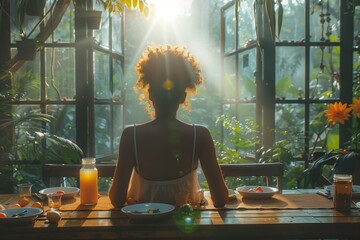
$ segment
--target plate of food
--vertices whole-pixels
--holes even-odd
[[[73,198],[79,193],[80,189],[76,187],[52,187],[50,188],[46,188],[39,191],[39,193],[46,196],[47,194],[52,193],[59,193],[63,194],[62,199],[68,199]]]
[[[23,207],[21,208],[11,208],[3,210],[0,210],[0,223],[30,223],[34,221],[39,215],[43,213],[43,211],[41,208]]]
[[[274,194],[279,192],[279,190],[277,188],[265,186],[244,186],[236,188],[236,190],[243,198],[254,199],[265,199],[272,198]]]
[[[161,203],[138,203],[140,204],[135,204],[126,206],[121,209],[121,211],[127,215],[130,219],[137,221],[144,221],[149,220],[162,219],[170,215],[172,211],[174,211],[175,207],[173,205]]]
[[[352,190],[352,198],[360,198],[360,185],[353,185]],[[334,186],[332,185],[327,185],[329,186],[325,186],[324,189],[328,195],[330,195],[331,198],[333,195],[333,190]]]

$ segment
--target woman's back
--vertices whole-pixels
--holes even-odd
[[[193,125],[189,125],[176,120],[169,123],[165,123],[157,121],[153,121],[142,125],[137,125],[134,132],[135,142],[134,140],[136,154],[137,170],[144,179],[153,180],[159,181],[175,179],[183,176],[189,173],[198,166],[198,154],[196,141],[202,140],[196,134],[196,130]]]

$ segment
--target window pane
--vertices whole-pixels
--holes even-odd
[[[239,77],[238,89],[239,87],[239,98],[252,98],[256,96],[256,89],[255,78],[254,74],[256,70],[256,49],[254,48],[243,52],[239,54],[238,79]]]
[[[304,98],[305,94],[305,49],[302,47],[277,47],[276,50],[276,97],[281,98]]]
[[[114,109],[113,120],[114,128],[113,132],[114,136],[113,137],[113,145],[114,153],[117,153],[120,141],[120,137],[123,130],[123,106],[121,105],[114,105]]]
[[[320,47],[311,47],[310,50],[310,99],[320,99],[339,98],[340,85],[339,84],[339,61],[340,47],[327,47],[322,50]],[[323,71],[321,69],[323,65]]]
[[[236,115],[237,110],[236,109],[237,105],[235,104],[225,104],[221,107],[223,107],[223,114],[229,117],[230,118],[236,117],[237,113]],[[231,131],[225,127],[223,130],[224,130],[223,134],[224,134],[223,138],[223,142],[226,146],[230,148],[234,148],[236,147],[236,143],[231,142],[231,139],[233,139],[229,136],[231,135]]]
[[[54,118],[54,122],[50,126],[50,131],[51,133],[68,139],[74,142],[76,142],[76,136],[75,115],[75,106],[73,105],[47,105],[46,109],[48,114],[52,115]]]
[[[58,26],[55,30],[54,32],[54,36],[55,42],[74,42],[75,40],[75,28],[74,24],[75,18],[74,7],[72,3],[73,2],[71,2],[65,12],[63,17],[62,17],[61,21]],[[47,40],[51,42],[51,37]]]
[[[95,153],[96,157],[100,157],[107,156],[111,154],[112,134],[112,124],[111,111],[110,106],[106,105],[95,105]]]
[[[112,46],[113,50],[119,53],[122,53],[121,41],[122,37],[122,18],[120,14],[118,14],[112,16]]]
[[[244,104],[239,104],[238,107],[238,114],[237,118],[238,118],[240,122],[246,124],[247,122],[248,121],[255,122],[256,110],[256,105],[253,103],[248,103]]]
[[[124,82],[123,77],[123,70],[121,64],[122,63],[118,60],[113,60],[113,99],[116,100],[121,100],[122,96],[122,90]]]
[[[37,121],[31,121],[32,117],[32,113],[40,113],[40,107],[35,105],[18,105],[13,107],[17,114],[14,116],[16,121],[15,130],[16,134],[13,136],[15,137],[14,142],[14,154],[16,155],[16,159],[22,160],[26,159],[27,160],[31,160],[36,159],[34,155],[35,155],[34,150],[36,143],[36,133],[34,132],[39,132],[44,131],[44,126],[41,122]]]
[[[360,68],[360,56],[359,52],[354,52],[353,57],[353,66],[354,72],[353,87],[353,91],[354,97],[360,97],[360,72],[359,74]]]
[[[47,98],[53,100],[59,100],[74,99],[75,93],[75,49],[71,48],[54,48],[53,54],[51,48],[45,48],[46,56],[46,65],[47,63],[46,72],[46,77],[47,89],[46,87]],[[52,77],[51,69],[55,70]],[[53,56],[54,60],[51,60]]]
[[[228,121],[225,125],[224,130],[224,144],[228,147],[239,152],[241,156],[249,155],[255,151],[255,138],[256,130],[252,126],[255,122],[255,111],[256,107],[254,103],[246,104],[227,104],[223,105],[223,111],[224,115],[228,116]],[[232,161],[239,161],[235,157]],[[234,131],[235,128],[238,131]]]
[[[229,99],[237,97],[236,96],[236,81],[235,62],[235,55],[227,57],[224,60],[224,71],[225,69],[224,75],[225,81],[224,85],[225,95],[225,99]]]
[[[305,106],[301,104],[276,104],[275,109],[275,117],[276,141],[285,140],[290,144],[292,144],[291,148],[294,150],[294,155],[300,154],[303,150],[304,140],[303,142],[305,129],[304,127],[305,119]]]
[[[34,61],[27,61],[22,65],[20,69],[15,72],[13,76],[13,81],[14,79],[13,86],[14,90],[19,94],[19,99],[24,100],[40,100],[41,95],[40,94],[40,66],[39,53],[37,53]]]
[[[234,13],[235,11],[235,7],[234,5],[224,11],[225,30],[225,53],[231,52],[235,50],[236,45],[235,44],[235,36],[236,32],[235,23],[235,17]]]
[[[339,3],[342,1],[310,1],[308,2],[313,5],[311,7],[313,11],[310,17],[310,34],[312,42],[324,41],[329,39],[332,42],[338,42],[340,37],[340,26]]]
[[[327,123],[327,119],[323,113],[323,111],[327,109],[327,104],[312,104],[310,107],[310,125],[309,142],[310,150],[314,149],[317,151],[324,151],[331,150],[339,148],[339,129],[338,124],[334,125],[329,128],[326,128]]]
[[[101,26],[99,30],[94,30],[94,33],[95,39],[98,43],[101,46],[109,49],[110,48],[109,41],[109,21],[110,19],[108,11],[102,11]]]
[[[282,26],[280,36],[280,40],[295,41],[302,41],[305,37],[305,21],[298,21],[305,19],[305,0],[292,0],[290,1],[282,1],[283,11],[283,15]]]
[[[239,40],[238,45],[239,43],[238,48],[241,48],[245,46],[247,41],[252,40],[256,40],[256,34],[253,6],[254,5],[253,0],[243,0],[245,1],[240,1],[238,14],[239,14],[238,28]]]
[[[106,54],[102,53],[98,51],[94,51],[94,94],[95,98],[100,99],[111,99],[112,97],[112,92],[110,80],[110,63],[109,56]]]

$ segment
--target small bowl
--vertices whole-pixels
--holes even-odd
[[[62,191],[64,192],[64,196],[63,194],[62,199],[66,199],[75,198],[75,196],[79,193],[80,189],[76,187],[54,187],[50,188],[46,188],[39,191],[39,193],[45,196],[45,197],[50,193],[57,193],[58,191]]]
[[[267,199],[272,198],[274,194],[279,192],[279,190],[277,188],[264,186],[260,186],[263,190],[263,192],[255,192],[251,190],[254,189],[258,187],[259,186],[242,186],[244,187],[240,187],[236,188],[236,192],[237,191],[241,194],[243,198],[252,199]]]

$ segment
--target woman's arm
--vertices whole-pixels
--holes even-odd
[[[199,148],[199,157],[201,165],[207,181],[210,189],[211,197],[215,207],[223,207],[227,203],[228,199],[228,189],[224,181],[221,171],[220,167],[217,161],[214,143],[211,135],[208,129],[204,127],[199,126],[197,127],[198,139],[200,144]]]
[[[133,170],[134,164],[134,154],[133,127],[125,129],[121,137],[119,148],[118,161],[116,166],[112,184],[109,191],[109,196],[110,200],[114,207],[118,208],[123,207],[127,199],[127,194],[129,182]]]

